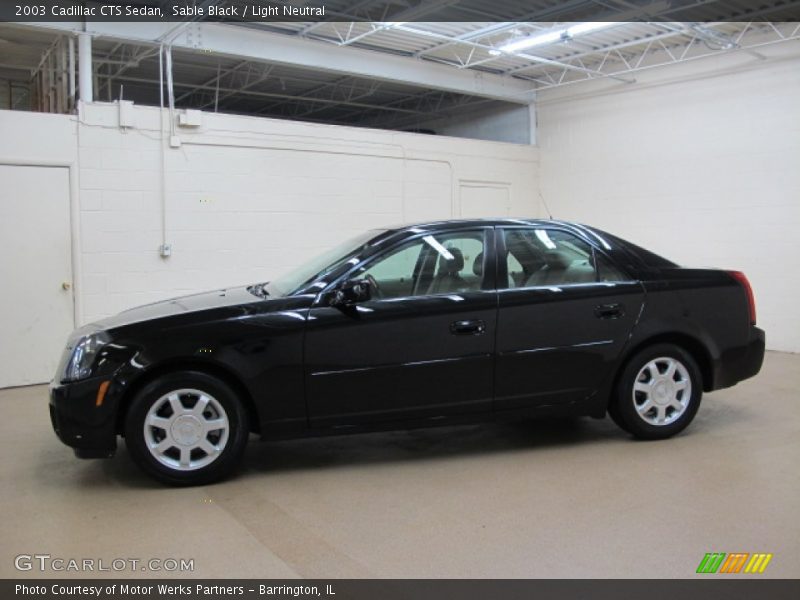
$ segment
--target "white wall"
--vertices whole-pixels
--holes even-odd
[[[542,195],[554,216],[593,224],[653,250],[681,264],[743,270],[751,280],[756,294],[759,324],[766,329],[768,348],[800,352],[800,275],[798,270],[800,213],[800,53],[796,42],[760,50],[771,57],[763,62],[743,53],[637,74],[638,83],[628,86],[606,82],[562,88],[539,94],[538,125]]]
[[[487,216],[498,216],[496,206],[507,205],[509,215],[542,216],[539,187],[554,217],[578,220],[607,229],[684,264],[743,269],[753,282],[762,326],[772,349],[800,351],[800,319],[794,306],[800,293],[800,280],[796,268],[800,216],[800,65],[795,44],[761,50],[771,58],[761,62],[740,54],[641,73],[632,87],[608,82],[570,86],[540,94],[537,108],[539,147],[205,113],[199,130],[178,129],[181,148],[166,148],[166,240],[173,244],[174,256],[162,260],[156,251],[162,239],[161,163],[158,108],[134,108],[135,127],[120,129],[116,103],[85,106],[80,127],[75,117],[0,111],[0,157],[75,164],[81,185],[73,191],[78,249],[75,256],[78,322],[86,322],[138,304],[188,292],[270,278],[351,233],[398,222],[460,216],[463,189],[470,193],[468,214],[475,214],[475,190],[487,189]]]
[[[75,161],[79,168],[76,292],[80,322],[89,322],[129,307],[193,291],[266,280],[354,234],[370,228],[460,215],[460,183],[476,181],[509,189],[508,215],[537,215],[537,149],[527,146],[205,113],[201,128],[176,128],[181,146],[164,150],[166,214],[162,210],[159,108],[134,107],[132,127],[119,127],[119,105],[98,103],[82,107],[80,126],[74,117],[0,111],[0,156],[25,156]],[[174,253],[166,260],[157,253],[165,231]]]
[[[67,115],[0,110],[0,160],[33,162],[52,161],[77,164],[77,128],[75,118]]]

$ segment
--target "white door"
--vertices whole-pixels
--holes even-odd
[[[59,356],[74,325],[72,281],[69,173],[67,168],[30,166],[0,165],[0,295],[0,388],[48,382],[54,376]]]
[[[460,217],[465,218],[485,218],[506,217],[510,215],[510,196],[508,184],[489,182],[460,182]]]

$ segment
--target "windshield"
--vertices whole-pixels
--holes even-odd
[[[366,246],[368,242],[385,230],[370,230],[352,238],[321,254],[268,283],[265,287],[271,296],[285,296],[293,294],[304,285],[324,275],[333,271],[350,259]]]

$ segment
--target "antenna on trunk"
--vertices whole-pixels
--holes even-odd
[[[541,190],[537,190],[537,192],[539,196],[543,206],[550,220],[553,220],[553,216],[541,192]]]

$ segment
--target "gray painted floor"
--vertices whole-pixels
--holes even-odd
[[[769,353],[762,374],[733,388],[707,395],[693,425],[683,434],[666,442],[633,442],[609,421],[540,421],[249,445],[245,467],[234,480],[206,488],[172,489],[159,486],[140,474],[123,450],[108,461],[80,461],[54,437],[49,424],[45,386],[0,390],[0,404],[4,417],[0,426],[0,577],[43,576],[35,571],[20,573],[13,568],[15,555],[42,553],[53,557],[102,559],[107,567],[113,558],[194,558],[194,577],[691,577],[705,552],[769,552],[775,555],[762,577],[800,577],[800,355]],[[155,577],[161,573],[125,572],[116,575]]]

